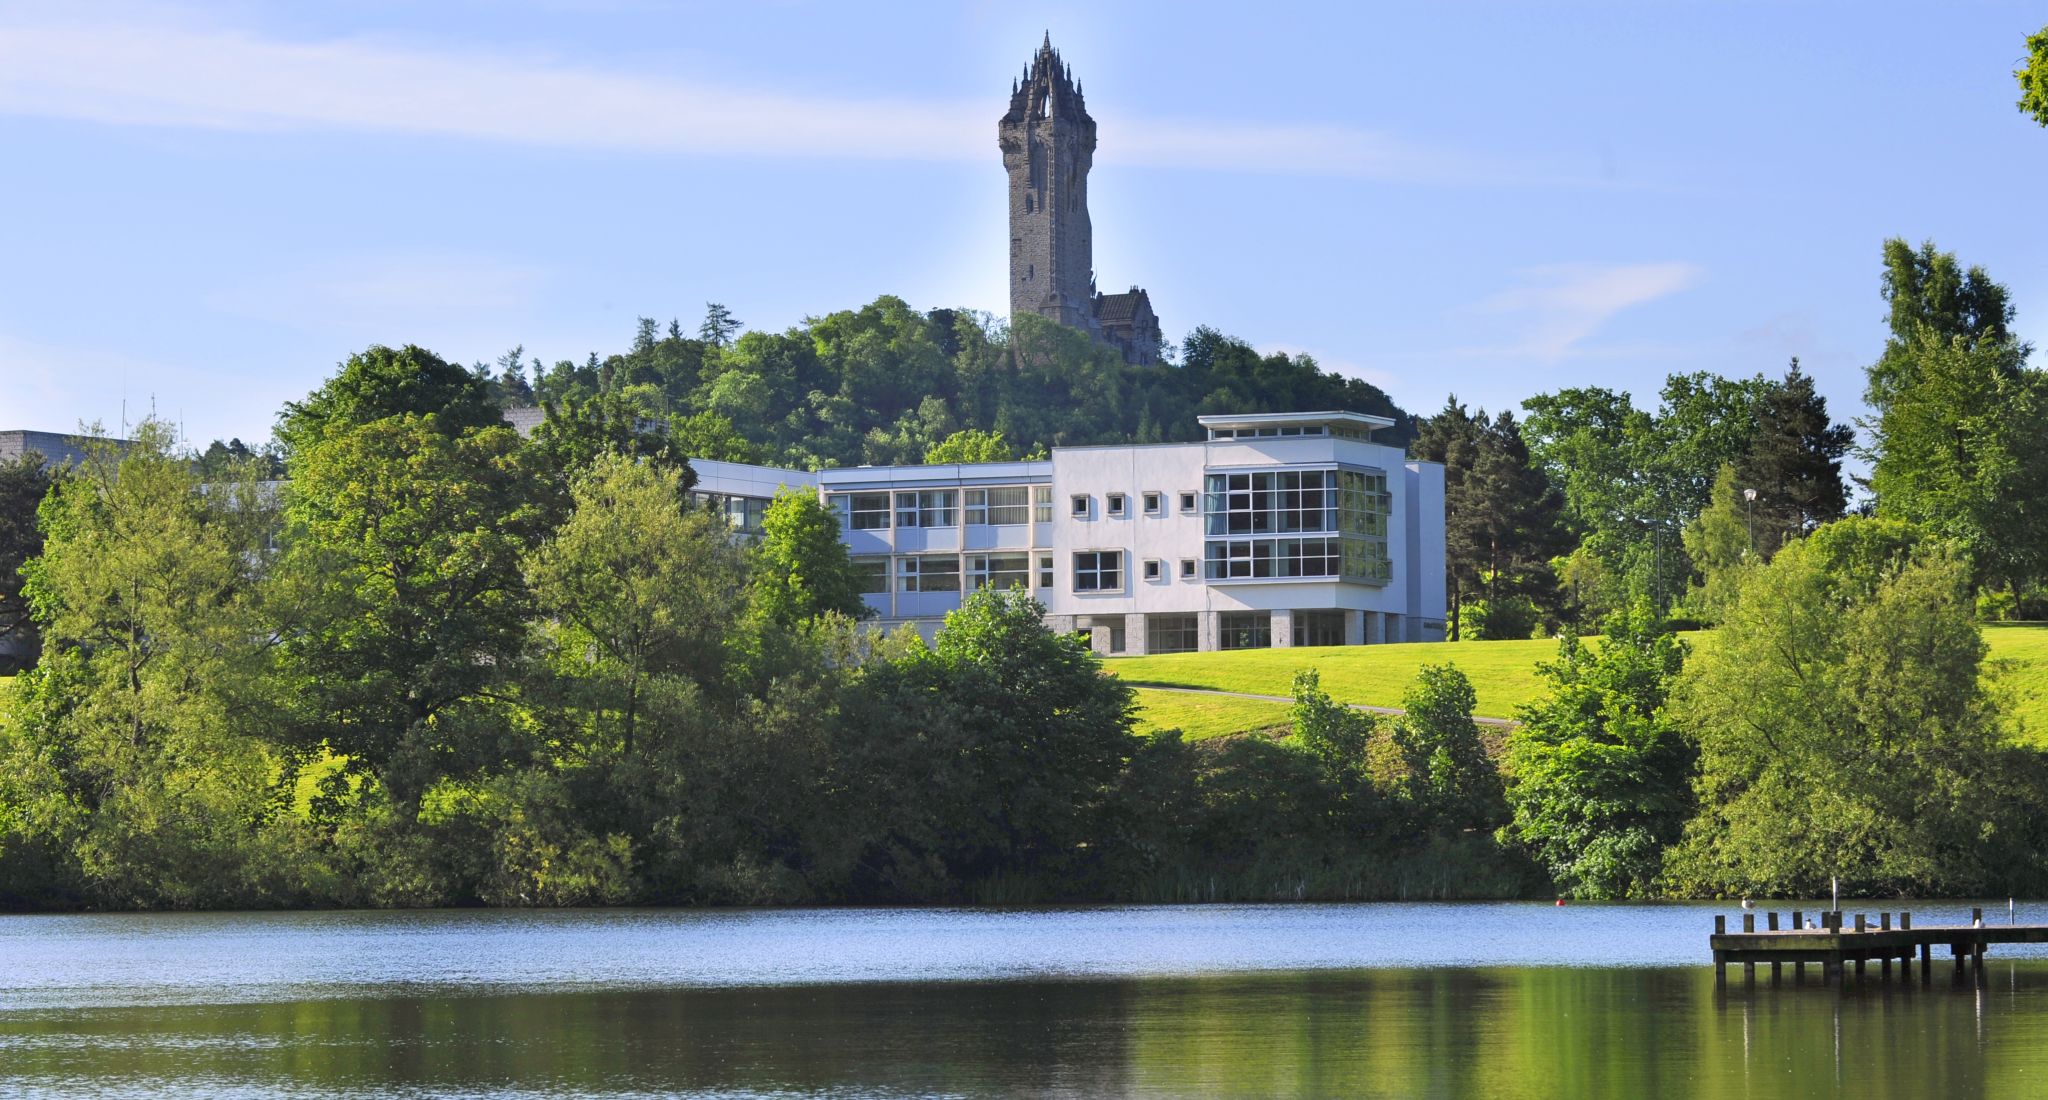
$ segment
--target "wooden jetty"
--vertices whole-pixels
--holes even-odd
[[[1779,983],[1784,965],[1793,965],[1795,980],[1803,980],[1807,962],[1819,963],[1825,983],[1841,984],[1852,965],[1858,982],[1864,979],[1868,962],[1878,962],[1882,979],[1891,979],[1893,961],[1898,961],[1900,980],[1910,980],[1916,954],[1923,983],[1932,976],[1934,949],[1945,946],[1952,956],[1955,975],[1961,977],[1968,968],[1981,975],[1986,946],[1999,943],[2048,943],[2048,925],[1984,924],[1982,908],[1975,908],[1969,925],[1913,927],[1911,912],[1899,912],[1896,928],[1891,913],[1880,913],[1874,925],[1865,913],[1854,914],[1852,925],[1845,926],[1843,911],[1816,912],[1813,928],[1807,928],[1805,912],[1792,910],[1788,928],[1779,929],[1779,912],[1766,912],[1767,928],[1756,929],[1756,913],[1743,913],[1741,932],[1727,932],[1725,915],[1717,915],[1710,942],[1718,985],[1725,985],[1730,964],[1742,964],[1746,981],[1754,984],[1758,963],[1769,963],[1772,984]]]

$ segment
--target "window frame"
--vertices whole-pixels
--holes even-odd
[[[1072,552],[1071,563],[1072,592],[1078,595],[1123,595],[1126,591],[1125,583],[1124,550],[1117,549],[1078,550]]]
[[[1162,582],[1166,579],[1164,573],[1163,560],[1154,558],[1143,559],[1142,566],[1142,573],[1143,579],[1149,582]]]
[[[1127,518],[1128,513],[1128,503],[1127,494],[1121,493],[1106,493],[1105,498],[1105,514],[1108,518],[1115,519]]]
[[[962,592],[975,592],[990,587],[998,587],[992,578],[1015,577],[1015,583],[1000,587],[1029,588],[1032,569],[1031,553],[1024,551],[989,551],[966,554],[966,565],[962,572]],[[997,558],[1015,558],[1021,563],[1017,568],[1000,570],[994,568],[991,561]]]
[[[897,558],[897,593],[916,594],[960,593],[963,579],[959,556],[954,554],[937,554],[933,555],[904,555]],[[951,563],[952,569],[926,569],[926,563]],[[939,587],[927,582],[927,578],[938,579]],[[951,587],[944,587],[944,579],[951,577]]]
[[[1031,495],[1026,486],[991,486],[963,490],[961,516],[963,524],[971,526],[1022,526],[1030,522],[1032,511]],[[1016,503],[995,503],[997,493],[1016,495]]]
[[[1092,496],[1085,494],[1075,494],[1070,497],[1070,517],[1085,520],[1091,518],[1093,513]]]
[[[1162,516],[1164,512],[1163,501],[1163,494],[1158,491],[1146,491],[1141,494],[1141,508],[1144,515],[1153,517]]]

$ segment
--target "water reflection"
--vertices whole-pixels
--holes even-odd
[[[1645,907],[1549,925],[1528,908],[1279,907],[1226,910],[1094,910],[1075,913],[469,914],[0,919],[0,1095],[598,1096],[1143,1095],[1334,1095],[1384,1097],[2033,1097],[2048,1079],[2048,962],[1993,958],[1981,980],[1869,981],[1838,992],[1817,980],[1716,989],[1692,912]],[[1594,953],[1578,939],[1605,928],[1623,953],[1648,951],[1648,929],[1703,957],[1692,966],[1279,966],[1278,962],[1386,955],[1393,928],[1470,953],[1476,941],[1515,959],[1541,950]],[[812,976],[812,984],[762,984],[733,977],[774,972],[778,950],[783,974]],[[859,980],[870,972],[914,980]]]
[[[377,998],[0,1012],[0,1091],[336,1095],[447,1094],[627,1096],[682,1091],[732,1095],[893,1095],[1023,1093],[1067,1095],[1312,1095],[1474,1097],[1814,1096],[1921,1097],[2037,1096],[2048,1069],[2048,968],[2006,963],[1999,998],[1980,985],[1894,986],[1840,994],[1817,986],[1716,994],[1706,970],[1550,968],[1330,971],[1187,978],[854,985]]]

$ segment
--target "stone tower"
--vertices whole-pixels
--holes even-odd
[[[1096,292],[1092,259],[1092,230],[1087,201],[1087,179],[1096,145],[1096,124],[1086,111],[1082,90],[1051,46],[1048,35],[1013,89],[1009,110],[999,121],[999,140],[1009,184],[1011,314],[1034,313],[1112,344],[1132,363],[1156,362],[1162,333],[1146,292],[1134,285],[1128,293],[1104,296]]]
[[[1096,333],[1093,303],[1092,234],[1087,204],[1087,178],[1096,144],[1096,125],[1086,110],[1082,93],[1050,44],[1049,34],[1025,71],[1022,83],[1014,86],[1009,109],[999,122],[999,142],[1009,183],[1011,314],[1031,312],[1072,327]]]

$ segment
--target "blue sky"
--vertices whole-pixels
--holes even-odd
[[[546,361],[623,350],[638,315],[695,323],[713,299],[754,327],[778,328],[893,292],[918,305],[1004,309],[1004,182],[994,136],[1011,81],[1047,29],[1085,87],[1101,133],[1091,192],[1101,286],[1146,285],[1172,339],[1203,324],[1376,381],[1410,410],[1433,411],[1449,392],[1494,410],[1563,385],[1611,385],[1650,398],[1669,371],[1778,372],[1797,354],[1844,418],[1860,411],[1861,372],[1884,338],[1877,255],[1884,237],[1931,238],[2011,287],[2024,335],[2048,337],[2048,134],[2013,109],[2024,36],[2048,20],[2039,4],[1664,3],[1506,4],[709,4],[640,0],[445,2],[0,4],[0,427],[63,428],[156,407],[196,440],[266,437],[276,410],[367,344],[416,342],[468,363],[521,344]]]

